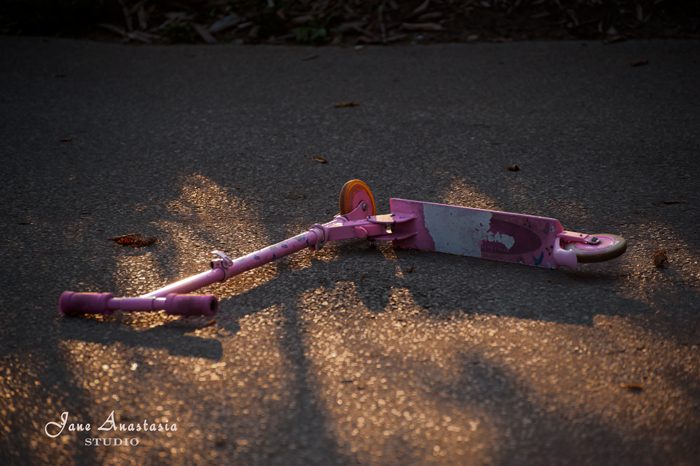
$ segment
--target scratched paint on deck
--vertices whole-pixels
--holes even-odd
[[[480,210],[456,209],[451,206],[425,203],[423,207],[425,226],[434,242],[436,251],[441,252],[474,257],[482,257],[481,242],[486,241],[500,243],[504,245],[507,251],[511,249],[515,241],[513,237],[499,232],[494,233],[489,231],[492,216],[492,212]]]
[[[415,216],[416,220],[394,225],[395,233],[409,235],[404,239],[395,241],[394,246],[512,262],[550,268],[557,268],[552,259],[553,246],[557,233],[564,230],[558,220],[544,217],[478,209],[399,199],[391,199],[391,210],[394,215],[407,214]]]

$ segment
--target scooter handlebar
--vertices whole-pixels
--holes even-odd
[[[59,302],[59,309],[65,315],[94,314],[104,314],[108,315],[113,313],[115,309],[110,309],[109,302],[114,299],[114,295],[110,293],[78,293],[66,291],[62,293]]]
[[[165,312],[172,315],[177,315],[196,316],[200,315],[207,316],[215,316],[218,310],[218,298],[214,295],[201,295],[179,294],[169,294],[165,299]]]
[[[80,293],[65,291],[61,296],[59,302],[59,309],[65,315],[96,314],[110,315],[117,310],[129,312],[146,312],[162,310],[171,315],[198,316],[215,316],[218,310],[218,299],[213,295],[170,294],[165,297],[116,298],[110,293]]]

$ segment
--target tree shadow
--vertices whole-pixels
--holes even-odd
[[[59,348],[61,340],[58,336],[58,325],[55,319],[37,318],[38,312],[25,309],[19,311],[3,306],[2,314],[9,321],[22,322],[31,321],[33,335],[38,341],[28,341],[21,339],[14,326],[3,325],[0,334],[2,353],[0,361],[4,370],[2,387],[6,397],[0,405],[4,414],[0,418],[0,426],[4,427],[0,441],[0,463],[18,465],[71,463],[78,465],[99,464],[103,455],[96,449],[84,449],[83,444],[89,433],[85,432],[66,433],[61,435],[70,435],[73,440],[59,449],[54,447],[62,444],[61,437],[52,440],[43,431],[47,422],[60,422],[61,412],[69,412],[71,422],[95,424],[89,409],[91,395],[84,387],[78,384],[71,370],[72,363]]]
[[[185,334],[203,327],[197,322],[189,323],[187,318],[177,321],[171,321],[155,327],[144,330],[137,330],[116,322],[96,321],[90,319],[72,318],[65,318],[60,321],[58,334],[61,340],[75,340],[92,343],[96,343],[109,346],[118,343],[127,347],[147,349],[166,350],[170,355],[197,358],[203,358],[216,361],[222,358],[223,352],[221,342],[215,339],[193,336]]]

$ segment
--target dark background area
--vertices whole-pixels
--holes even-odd
[[[613,42],[629,39],[674,38],[700,39],[700,2],[689,0],[393,0],[386,1],[334,0],[65,0],[8,0],[0,8],[0,33],[7,34],[58,36],[84,38],[93,40],[168,43],[186,42],[291,43],[348,45],[369,44],[543,40],[602,40]],[[229,27],[207,34],[213,25],[224,18],[229,18]]]

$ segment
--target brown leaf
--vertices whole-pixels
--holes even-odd
[[[641,60],[639,61],[632,62],[629,64],[633,67],[636,67],[648,65],[650,61],[646,60]]]
[[[520,169],[520,167],[516,164],[514,164],[509,166],[506,168],[510,171],[519,171]]]
[[[359,104],[355,102],[349,101],[344,101],[342,102],[333,103],[336,108],[341,108],[358,106]]]
[[[664,267],[664,263],[668,261],[668,259],[667,254],[665,249],[662,249],[655,252],[653,258],[655,266],[659,268],[663,268]]]
[[[157,237],[143,235],[139,234],[128,234],[110,238],[106,241],[113,241],[118,244],[125,246],[130,246],[134,247],[141,246],[148,246],[158,241]]]
[[[413,272],[415,268],[414,266],[411,266],[406,269],[407,274],[408,273],[412,273]]]
[[[72,138],[64,138],[59,140],[61,141],[59,142],[68,142],[72,141]]]
[[[319,163],[327,164],[329,162],[325,159],[320,157],[315,156],[314,155],[313,160]]]
[[[645,389],[642,385],[634,383],[624,383],[620,385],[622,386],[620,387],[625,388],[631,391],[634,391],[639,392]]]

